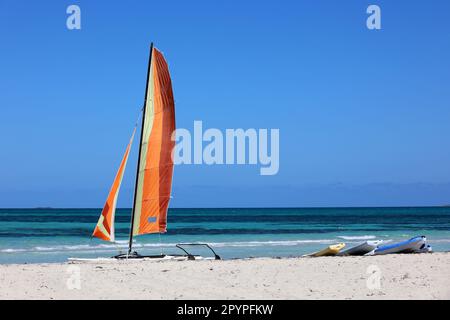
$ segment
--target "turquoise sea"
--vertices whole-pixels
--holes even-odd
[[[249,257],[273,257],[298,256],[337,242],[344,242],[351,245],[367,240],[374,239],[393,241],[410,238],[417,235],[425,235],[435,251],[450,251],[450,207],[406,207],[404,208],[232,208],[210,209],[170,209],[168,215],[168,233],[160,235],[147,235],[136,237],[134,247],[140,254],[173,253],[178,252],[174,245],[180,242],[205,242],[211,244],[218,254],[227,259]],[[131,209],[118,209],[116,217],[116,243],[105,242],[97,239],[89,239],[102,209],[43,209],[0,209],[0,263],[63,262],[69,257],[108,257],[126,249]],[[193,249],[193,253],[208,254],[200,249]]]

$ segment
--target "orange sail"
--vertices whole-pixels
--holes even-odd
[[[144,111],[144,116],[141,136],[140,154],[134,205],[133,209],[132,236],[150,233],[166,233],[167,213],[171,191],[173,168],[172,152],[175,143],[171,138],[175,128],[175,111],[171,80],[167,64],[161,52],[152,47],[147,83],[147,87]]]
[[[103,240],[108,241],[114,241],[115,237],[114,230],[114,221],[117,199],[119,192],[128,157],[136,129],[134,129],[133,133],[125,152],[118,171],[116,175],[105,204],[100,217],[92,235]]]

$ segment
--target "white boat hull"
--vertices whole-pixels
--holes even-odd
[[[212,257],[194,256],[194,259],[190,258],[187,256],[167,255],[163,257],[146,257],[132,258],[126,259],[128,258],[122,258],[118,259],[113,257],[109,258],[68,258],[69,263],[91,263],[89,262],[96,263],[130,263],[148,261],[156,262],[169,261],[176,261],[199,260],[216,260]]]
[[[340,252],[336,255],[341,256],[359,256],[364,255],[374,250],[380,245],[384,242],[382,241],[367,241],[363,243]]]

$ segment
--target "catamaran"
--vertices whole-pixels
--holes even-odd
[[[141,255],[133,250],[133,237],[146,234],[165,233],[167,229],[167,213],[171,195],[173,167],[172,151],[175,143],[171,136],[175,130],[175,110],[171,79],[167,63],[163,55],[152,43],[150,47],[144,103],[142,110],[142,117],[136,177],[134,188],[134,198],[131,216],[128,251],[107,259],[186,259],[195,260],[203,257],[187,252],[186,246],[204,246],[211,250],[215,259],[221,259],[208,244],[200,243],[193,243],[177,244],[176,247],[182,250],[182,254],[168,255],[164,254],[148,256]],[[94,230],[92,236],[106,241],[115,242],[115,232],[114,223],[117,200],[125,169],[137,126],[136,124],[130,139],[102,211]],[[94,260],[88,259],[70,258],[70,261]]]

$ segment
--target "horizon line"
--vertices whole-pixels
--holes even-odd
[[[442,205],[422,205],[418,206],[410,205],[388,206],[303,206],[284,206],[262,207],[245,206],[241,207],[175,207],[168,208],[171,209],[354,209],[361,208],[359,209],[374,208],[449,208],[450,204],[446,204]],[[61,209],[65,210],[76,209],[85,209],[100,210],[104,207],[62,207],[40,206],[35,207],[0,207],[0,210],[5,210],[12,209],[17,210],[24,209],[28,210],[37,209]],[[123,207],[115,209],[122,210],[132,210],[132,207]]]

